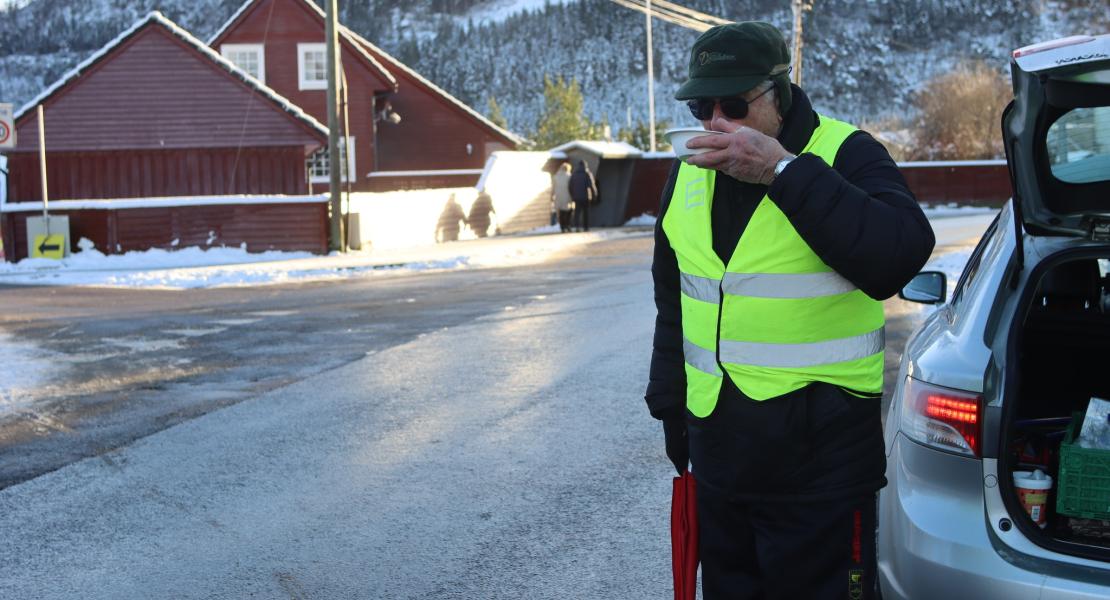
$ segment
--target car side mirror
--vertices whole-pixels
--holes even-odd
[[[945,302],[947,289],[945,273],[937,271],[921,271],[899,292],[899,297],[908,301],[926,304],[939,304]]]

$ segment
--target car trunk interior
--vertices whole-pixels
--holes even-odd
[[[1001,455],[1003,468],[1010,473],[1040,470],[1053,478],[1044,507],[1043,528],[1038,528],[1014,486],[1004,486],[1012,492],[1006,502],[1012,516],[1034,541],[1055,550],[1110,561],[1110,447],[1085,454],[1082,479],[1075,478],[1076,467],[1067,467],[1069,483],[1082,482],[1083,494],[1106,497],[1101,514],[1060,514],[1057,504],[1063,492],[1071,501],[1075,496],[1075,486],[1061,488],[1061,454],[1068,454],[1074,460],[1073,446],[1061,449],[1075,413],[1085,414],[1092,397],[1110,400],[1110,279],[1110,249],[1099,257],[1087,256],[1054,265],[1041,276],[1021,327],[1013,331],[1011,359],[1017,360],[1017,400],[1007,398],[1008,420]]]

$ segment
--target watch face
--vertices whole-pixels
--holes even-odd
[[[780,174],[786,167],[792,159],[788,157],[783,159],[777,163],[775,167],[774,172],[776,176]]]

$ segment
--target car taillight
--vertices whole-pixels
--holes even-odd
[[[901,429],[910,438],[935,448],[974,457],[981,456],[983,410],[981,396],[971,392],[931,385],[908,376],[902,394]]]

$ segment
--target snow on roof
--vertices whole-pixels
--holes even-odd
[[[63,75],[48,88],[23,106],[14,117],[16,121],[27,112],[81,75],[90,67],[127,39],[147,25],[153,23],[160,25],[255,90],[270,100],[284,111],[324,136],[328,134],[327,128],[299,107],[215,52],[201,41],[157,11],[152,11],[68,72]]]
[[[398,84],[396,79],[378,60],[363,49],[351,36],[351,32],[342,26],[339,32],[357,54],[365,59],[389,84],[396,91]],[[207,41],[210,47],[246,10],[250,6],[257,0],[246,0],[239,8]],[[312,2],[305,0],[305,4],[315,10],[322,18],[326,18],[325,12]]]
[[[55,200],[48,203],[49,208],[56,211],[67,210],[112,210],[146,208],[160,208],[193,206],[283,204],[320,203],[328,201],[328,195],[271,196],[225,195],[219,196],[170,197],[73,200]],[[0,204],[0,213],[9,213],[33,211],[38,212],[43,210],[43,202],[17,202]]]
[[[633,158],[640,157],[644,154],[641,150],[625,142],[614,142],[596,141],[576,140],[561,145],[551,149],[551,152],[565,152],[571,150],[582,150],[596,155],[602,158]]]

